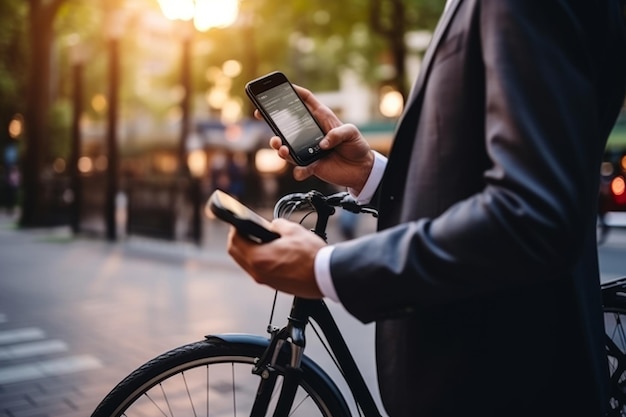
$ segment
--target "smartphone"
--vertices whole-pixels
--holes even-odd
[[[213,192],[207,203],[210,210],[216,217],[233,225],[240,234],[257,243],[265,243],[280,237],[280,235],[270,230],[270,222],[241,203],[229,194],[218,189]]]
[[[328,152],[320,149],[319,143],[325,135],[320,125],[300,98],[292,85],[283,73],[276,71],[247,83],[245,87],[246,93],[275,133],[288,148],[291,156],[295,163],[299,165],[307,165],[323,156]]]

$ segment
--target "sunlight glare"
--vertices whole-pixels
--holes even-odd
[[[236,20],[238,12],[238,0],[196,0],[196,10],[194,24],[197,30],[202,31],[206,31],[212,28],[219,28],[229,26]]]
[[[182,20],[187,21],[191,20],[194,16],[195,11],[194,0],[158,0],[160,6],[163,13],[167,19],[172,20]]]

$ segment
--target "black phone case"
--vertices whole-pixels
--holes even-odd
[[[216,217],[233,225],[239,233],[251,240],[260,243],[265,243],[271,241],[280,237],[280,235],[267,229],[260,224],[250,219],[241,218],[222,204],[216,192],[214,192],[211,196],[208,203],[211,211]]]

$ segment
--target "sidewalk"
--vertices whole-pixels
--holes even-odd
[[[20,230],[16,228],[14,219],[0,214],[0,417],[86,417],[110,389],[134,368],[157,355],[176,346],[197,340],[210,333],[239,332],[263,334],[267,324],[274,292],[253,282],[227,255],[225,245],[229,226],[220,222],[205,220],[204,237],[201,247],[187,242],[170,242],[134,236],[120,238],[116,243],[107,242],[103,237],[73,236],[68,227]],[[330,306],[346,336],[365,372],[366,379],[371,382],[376,393],[373,359],[373,328],[361,325],[336,305]],[[291,297],[279,296],[275,324],[282,324],[289,310]],[[324,353],[312,340],[306,351],[314,357]],[[339,238],[335,223],[329,225],[330,240]],[[363,222],[361,228],[371,227],[373,223]],[[332,365],[322,359],[321,363],[331,369]]]

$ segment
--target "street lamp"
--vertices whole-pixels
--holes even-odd
[[[79,167],[79,159],[81,156],[81,138],[80,121],[82,112],[83,100],[83,70],[85,57],[84,48],[79,39],[77,34],[70,39],[69,54],[72,67],[73,89],[73,110],[71,128],[71,133],[72,143],[71,147],[70,168],[73,196],[71,211],[71,225],[73,233],[79,233],[80,231],[82,196],[82,190]]]
[[[180,105],[182,114],[181,121],[181,128],[178,149],[179,172],[190,179],[190,193],[193,206],[192,227],[193,238],[197,244],[201,244],[202,234],[202,204],[201,177],[206,169],[206,154],[199,150],[191,152],[187,159],[187,150],[190,131],[191,68],[191,44],[193,33],[191,22],[193,18],[193,26],[200,31],[229,26],[236,20],[239,6],[238,0],[158,0],[164,16],[169,20],[182,21],[182,43],[181,82],[183,94]]]
[[[107,15],[106,33],[109,50],[109,83],[108,98],[109,108],[107,120],[107,134],[106,138],[108,154],[107,169],[107,183],[105,207],[105,212],[106,234],[108,240],[113,241],[117,240],[116,207],[116,198],[118,190],[118,146],[117,141],[120,74],[119,39],[121,38],[124,28],[124,15],[122,9],[110,9]]]
[[[190,130],[191,65],[190,60],[191,43],[193,34],[191,24],[192,19],[194,28],[200,31],[206,31],[212,28],[226,27],[234,23],[237,17],[239,5],[237,0],[158,0],[164,16],[169,20],[182,21],[182,42],[181,83],[183,90],[183,95],[181,101],[181,109],[182,113],[179,146],[179,166],[182,171],[189,171],[186,162],[186,144]]]
[[[161,9],[166,18],[170,20],[178,20],[189,21],[193,19],[195,28],[203,32],[213,28],[227,27],[234,23],[237,18],[239,9],[238,0],[158,0]]]
[[[200,245],[202,241],[202,208],[203,204],[202,187],[202,179],[206,172],[207,162],[207,155],[203,149],[195,149],[188,154],[187,163],[189,171],[191,175],[191,194],[193,207],[192,224],[192,234],[194,242],[198,245]]]

